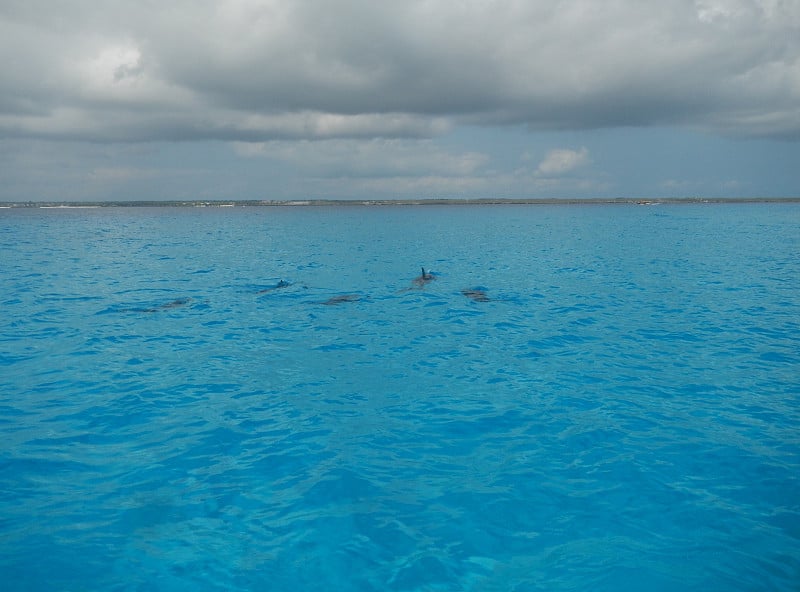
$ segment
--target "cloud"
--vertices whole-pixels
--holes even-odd
[[[230,0],[221,2],[178,0],[164,4],[77,0],[59,3],[31,0],[0,5],[0,52],[13,58],[0,62],[0,136],[101,141],[179,141],[205,139],[259,142],[282,139],[435,137],[462,123],[524,125],[533,130],[681,125],[721,134],[800,139],[800,0],[678,0],[667,2],[568,0],[558,3],[524,0],[450,2],[423,0],[389,3],[354,0],[332,3],[326,0]]]
[[[489,159],[486,154],[471,152],[450,153],[425,140],[376,139],[365,141],[336,139],[323,141],[304,141],[298,142],[278,141],[263,143],[238,143],[234,145],[238,153],[247,157],[264,157],[287,163],[307,174],[325,177],[375,177],[388,178],[419,176],[448,177],[452,176],[465,177],[477,174]]]
[[[588,195],[608,188],[605,180],[587,175],[577,175],[576,171],[591,162],[587,148],[550,150],[536,168],[524,166],[508,170],[504,164],[482,152],[446,150],[431,140],[405,139],[376,139],[372,140],[332,139],[321,141],[278,141],[262,143],[236,143],[232,145],[238,154],[248,159],[264,159],[284,170],[291,169],[301,181],[297,187],[300,195],[314,195],[326,197],[405,197],[434,196],[469,197],[498,197]],[[532,160],[532,155],[525,154],[522,160]]]
[[[554,149],[549,151],[538,166],[536,174],[545,177],[555,177],[565,175],[590,162],[588,150],[584,147],[578,150],[564,149]]]

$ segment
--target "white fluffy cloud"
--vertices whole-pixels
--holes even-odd
[[[561,176],[569,173],[580,167],[589,163],[589,154],[587,149],[584,147],[578,150],[564,149],[554,149],[549,151],[538,166],[536,174],[546,177],[552,177]]]
[[[181,1],[166,3],[74,0],[61,3],[31,0],[3,2],[0,14],[0,136],[117,141],[216,139],[256,142],[278,139],[431,137],[459,124],[524,124],[533,129],[581,129],[623,126],[684,125],[728,134],[800,139],[800,0],[676,0],[669,2],[569,0],[557,3],[527,0],[412,1],[380,4],[371,1],[275,0]]]

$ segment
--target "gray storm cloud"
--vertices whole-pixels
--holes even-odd
[[[127,141],[214,139],[256,142],[276,139],[433,137],[460,123],[528,125],[531,129],[586,129],[623,126],[682,125],[733,135],[800,139],[800,0],[677,0],[666,2],[567,0],[563,2],[474,0],[463,2],[410,1],[398,3],[306,1],[150,2],[28,2],[0,4],[0,111],[0,137]]]

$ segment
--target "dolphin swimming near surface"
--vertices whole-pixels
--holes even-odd
[[[412,283],[416,286],[422,287],[431,281],[435,280],[437,278],[430,271],[426,272],[424,268],[425,267],[421,267],[421,275],[413,279]]]
[[[428,283],[436,279],[435,275],[429,271],[427,271],[421,266],[421,275],[413,279],[411,286],[400,291],[401,293],[410,291],[415,290],[420,290],[424,288]]]
[[[361,300],[361,296],[354,294],[346,294],[342,295],[334,296],[323,302],[320,304],[327,305],[335,305],[348,302],[356,302]]]
[[[477,288],[470,289],[462,289],[461,293],[468,298],[476,302],[489,302],[490,300],[486,293],[485,289]]]
[[[168,303],[163,304],[153,307],[141,309],[133,309],[137,312],[153,313],[180,307],[187,305],[192,299],[185,297],[176,299]]]
[[[276,285],[260,290],[256,293],[260,295],[271,292],[283,288],[288,287],[292,284],[285,280],[281,279]]]

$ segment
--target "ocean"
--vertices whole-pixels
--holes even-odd
[[[105,207],[93,209],[0,209],[0,581],[5,591],[240,591],[251,590],[532,591],[622,591],[799,590],[800,570],[800,203],[735,204],[207,207]]]

